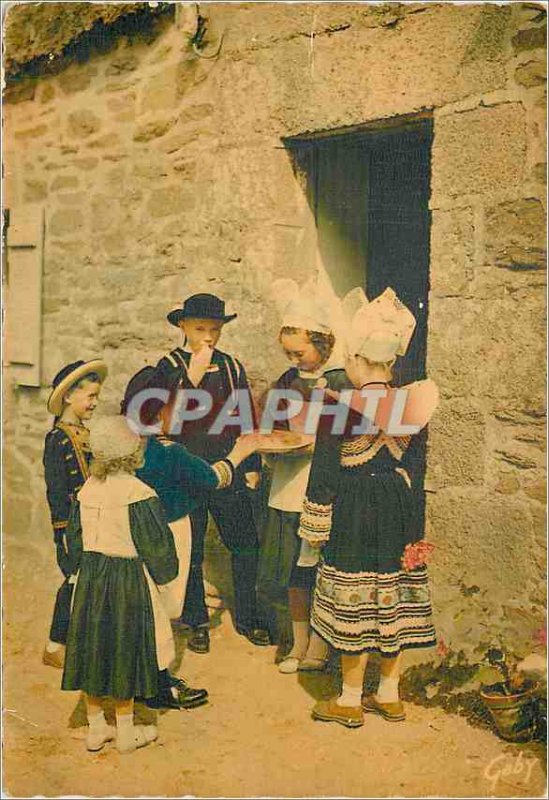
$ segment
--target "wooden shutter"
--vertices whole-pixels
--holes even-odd
[[[9,224],[7,231],[6,275],[5,334],[5,353],[14,379],[18,385],[40,387],[43,250],[44,250],[44,209],[34,206],[12,208],[9,212]]]

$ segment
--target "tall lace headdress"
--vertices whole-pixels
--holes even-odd
[[[349,292],[342,300],[342,314],[346,322],[344,345],[346,355],[360,355],[373,362],[386,363],[406,353],[416,325],[416,321],[412,313],[399,299],[393,289],[389,287],[380,295],[369,302],[362,288],[358,287]]]
[[[335,337],[335,345],[328,362],[324,367],[334,368],[343,366],[343,339],[344,331],[341,302],[328,283],[312,278],[300,286],[293,279],[280,279],[274,282],[271,289],[275,304],[279,314],[281,327],[292,327],[325,334],[333,333]]]

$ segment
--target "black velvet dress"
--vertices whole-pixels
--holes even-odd
[[[312,610],[311,624],[334,648],[348,653],[379,652],[382,656],[393,657],[404,649],[433,646],[436,642],[426,567],[405,571],[401,561],[406,545],[420,539],[412,491],[401,469],[401,462],[412,437],[389,436],[382,431],[377,434],[352,435],[350,431],[355,418],[351,417],[346,432],[338,436],[323,430],[318,435],[299,534],[311,542],[324,543],[322,560],[318,571]]]

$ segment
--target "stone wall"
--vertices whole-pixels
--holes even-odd
[[[222,343],[241,357],[258,392],[285,366],[275,342],[277,320],[268,300],[271,281],[281,276],[305,279],[313,267],[303,255],[310,226],[309,210],[280,137],[357,125],[397,115],[433,110],[431,281],[428,371],[439,384],[443,401],[430,430],[428,464],[428,527],[437,549],[432,572],[439,630],[451,649],[468,649],[497,638],[526,648],[544,613],[544,485],[545,77],[545,14],[533,4],[443,5],[277,4],[205,5],[200,12],[208,18],[208,38],[202,55],[189,48],[189,37],[195,32],[194,6],[180,6],[148,42],[121,39],[114,50],[35,81],[5,108],[6,206],[35,205],[46,209],[43,315],[43,388],[6,390],[6,552],[17,557],[33,551],[38,559],[52,557],[40,461],[42,440],[50,422],[45,409],[49,382],[62,363],[103,354],[112,372],[101,399],[103,411],[114,411],[127,377],[145,363],[153,363],[177,341],[165,320],[166,311],[192,291],[214,290],[239,312],[239,319],[226,328]],[[204,58],[222,41],[218,58]]]

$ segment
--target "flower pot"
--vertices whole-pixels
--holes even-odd
[[[536,693],[539,687],[537,683],[531,682],[524,688],[513,694],[505,694],[503,683],[498,683],[488,686],[483,686],[480,691],[480,695],[491,716],[498,734],[504,740],[512,742],[524,742],[531,741],[534,735],[536,719]]]

